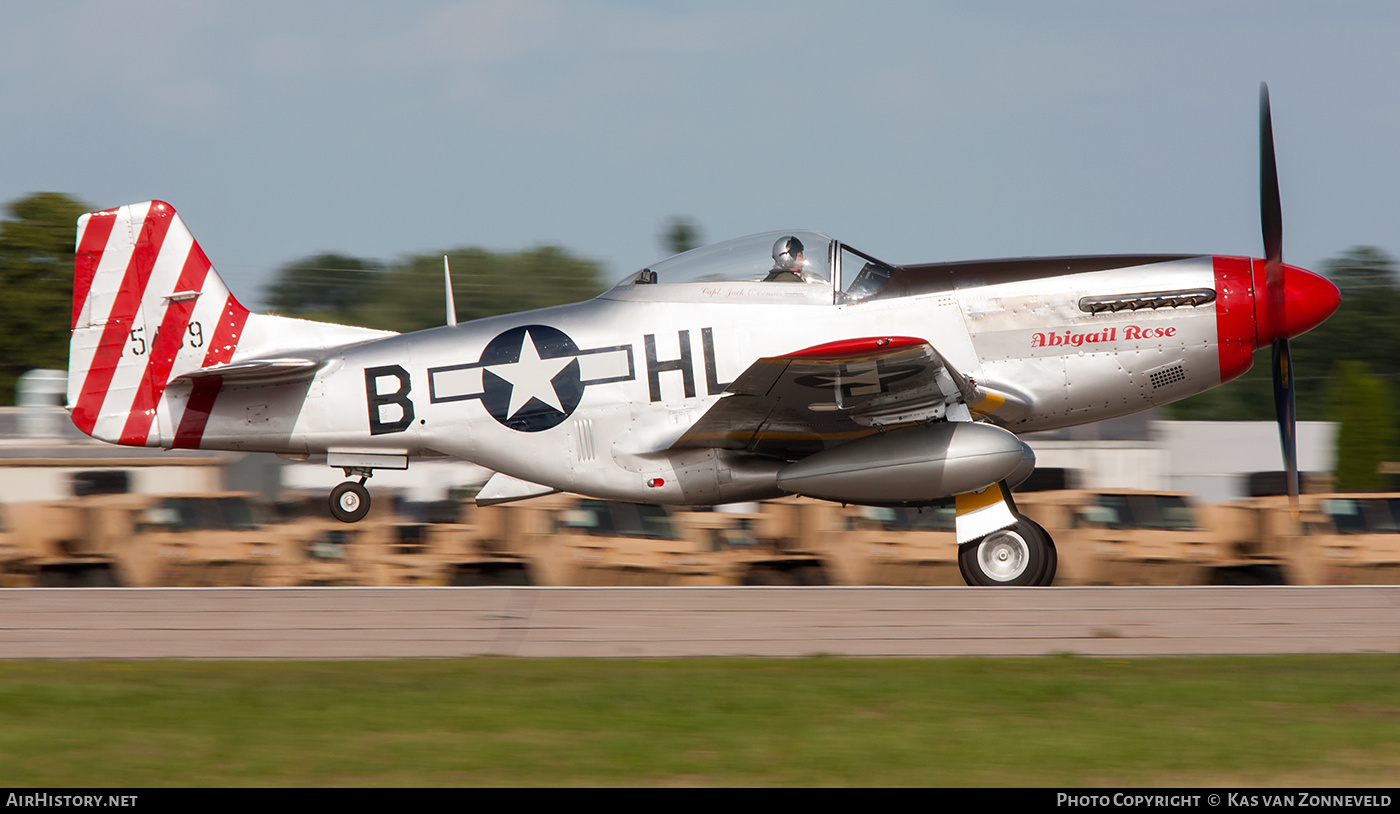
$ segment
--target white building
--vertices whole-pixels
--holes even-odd
[[[1216,503],[1247,497],[1245,476],[1251,473],[1283,470],[1277,424],[1273,422],[1217,421],[1170,421],[1154,419],[1154,411],[1096,424],[1023,436],[1037,453],[1037,467],[1066,469],[1075,472],[1075,485],[1085,488],[1119,488],[1192,493],[1200,503]],[[1334,422],[1298,422],[1298,463],[1301,472],[1330,473],[1334,470],[1337,426]]]

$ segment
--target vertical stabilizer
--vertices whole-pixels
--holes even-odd
[[[136,446],[160,446],[157,410],[167,382],[185,372],[229,361],[237,347],[250,312],[233,297],[171,205],[156,200],[83,215],[78,223],[67,402],[74,422],[84,432],[103,440]]]
[[[293,367],[314,369],[327,349],[392,336],[391,332],[252,313],[232,295],[172,206],[159,200],[86,214],[78,219],[67,400],[75,425],[91,436],[123,445],[203,448],[203,433],[226,379],[237,376],[238,363],[294,354]]]

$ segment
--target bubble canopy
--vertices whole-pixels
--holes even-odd
[[[833,238],[814,231],[790,230],[761,233],[697,248],[655,263],[623,280],[621,286],[686,283],[741,282],[803,283],[830,287]],[[775,260],[774,249],[780,240],[795,238],[800,246],[800,256],[793,258],[791,254],[781,262]],[[800,274],[774,274],[786,271],[785,267],[799,266]],[[795,250],[798,246],[789,241],[785,245]]]

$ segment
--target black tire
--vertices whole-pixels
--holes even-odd
[[[981,541],[975,541],[960,545],[958,559],[959,570],[964,581],[967,586],[980,587],[985,585],[976,569],[969,569],[968,563],[970,557],[975,557],[975,548]]]
[[[1034,584],[1038,586],[1051,586],[1057,570],[1057,552],[1052,538],[1043,526],[1028,518],[1021,517],[1022,523],[1030,525],[1040,535],[1046,547],[1046,555],[1044,559],[1044,567],[1040,576]]]
[[[348,481],[339,484],[331,491],[329,501],[330,512],[337,519],[343,522],[350,523],[356,522],[362,519],[368,514],[371,504],[370,494],[364,486],[356,482]]]
[[[1047,552],[1047,557],[1046,568],[1041,580],[1037,584],[1044,587],[1048,587],[1052,585],[1057,571],[1058,558],[1056,549],[1053,540],[1047,534],[1046,538]]]
[[[959,551],[959,567],[967,584],[977,586],[1028,586],[1044,584],[1052,544],[1048,535],[1031,521],[1022,517],[1015,525],[989,534],[978,540],[962,545]]]

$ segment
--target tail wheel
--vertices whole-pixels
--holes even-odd
[[[369,492],[362,484],[351,481],[339,483],[331,492],[329,502],[331,514],[340,521],[349,523],[356,522],[364,518],[370,510],[371,502]]]
[[[1040,526],[1027,518],[1021,516],[1015,525],[992,533],[978,540],[962,545],[959,552],[959,565],[966,584],[977,586],[1028,586],[1049,585],[1053,579],[1057,558],[1051,538]]]

